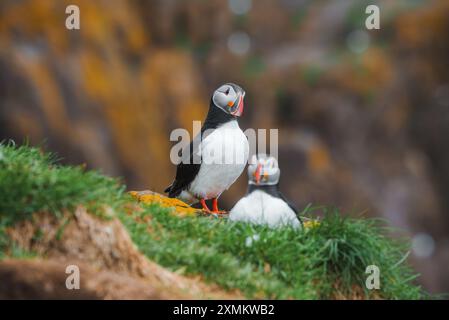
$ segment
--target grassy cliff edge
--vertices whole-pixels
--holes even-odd
[[[47,230],[42,227],[31,228],[35,234],[29,239],[32,245],[25,247],[12,236],[14,230],[25,221],[35,226],[36,216],[49,214],[60,223],[53,244],[66,232],[65,228],[80,207],[97,221],[107,221],[115,219],[126,228],[130,238],[138,249],[149,261],[153,261],[177,275],[212,285],[248,298],[317,299],[369,299],[374,298],[397,299],[419,299],[427,296],[415,282],[416,275],[406,263],[408,247],[406,240],[390,237],[395,231],[389,230],[381,220],[343,217],[336,208],[306,208],[302,214],[313,219],[316,210],[324,211],[324,217],[319,224],[306,228],[302,231],[286,228],[273,230],[263,226],[255,226],[243,223],[232,223],[227,220],[201,216],[181,207],[172,208],[153,203],[139,202],[125,192],[125,187],[119,180],[107,177],[95,171],[87,171],[81,166],[77,167],[58,165],[54,156],[29,146],[17,146],[11,143],[0,145],[0,259],[49,258],[45,250],[34,250],[36,243],[43,245]],[[380,271],[380,290],[366,290],[365,282],[368,275],[365,271],[368,265],[376,265]],[[101,268],[112,270],[105,263]]]

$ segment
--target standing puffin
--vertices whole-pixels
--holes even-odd
[[[218,208],[218,197],[233,184],[245,168],[248,159],[249,147],[247,138],[239,126],[237,120],[243,113],[245,91],[239,86],[232,83],[226,83],[215,90],[210,101],[209,110],[200,133],[182,152],[182,161],[177,167],[176,176],[172,184],[165,190],[171,198],[178,198],[191,205],[199,201],[206,213],[221,213]],[[212,199],[213,210],[208,209],[205,200]]]
[[[301,227],[301,221],[295,208],[287,202],[279,190],[279,183],[280,171],[277,160],[273,157],[270,157],[262,154],[257,156],[253,156],[251,163],[248,168],[249,183],[247,195],[239,200],[232,209],[229,216],[229,220],[249,222],[256,224],[265,224],[271,227],[276,227],[290,225],[296,228]]]

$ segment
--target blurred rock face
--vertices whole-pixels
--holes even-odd
[[[65,8],[68,3],[57,1],[23,1],[3,4],[1,20],[1,46],[0,63],[1,69],[2,137],[11,137],[19,141],[28,136],[32,144],[47,140],[48,149],[58,151],[67,161],[75,163],[87,162],[89,166],[100,168],[110,174],[126,176],[131,185],[149,186],[159,188],[168,182],[167,173],[171,166],[167,159],[170,147],[167,132],[176,127],[191,127],[191,117],[200,118],[205,108],[199,96],[201,86],[190,55],[174,48],[159,48],[151,46],[151,37],[146,30],[138,13],[138,7],[123,1],[103,2],[79,1],[82,25],[80,31],[68,31],[65,27]]]
[[[87,1],[29,1],[3,1],[0,5],[0,139],[27,140],[34,144],[45,143],[47,149],[55,151],[69,163],[83,163],[112,175],[123,176],[129,187],[160,191],[171,182],[175,169],[169,160],[171,130],[178,128],[192,129],[192,120],[203,120],[208,107],[210,93],[221,83],[231,81],[241,84],[247,92],[245,113],[240,125],[244,128],[279,129],[279,156],[282,189],[300,208],[308,203],[336,205],[355,213],[366,210],[369,215],[386,217],[392,225],[404,228],[412,235],[417,234],[416,243],[422,249],[422,234],[430,234],[435,246],[428,256],[414,259],[426,288],[433,291],[449,291],[449,278],[444,272],[449,261],[449,153],[448,149],[449,93],[448,65],[449,43],[447,38],[449,7],[444,1],[432,1],[424,6],[416,6],[410,1],[378,1],[381,8],[381,31],[364,30],[365,8],[368,2],[343,0],[329,3],[306,1],[216,1]],[[70,4],[78,4],[81,11],[81,30],[69,32],[65,27],[65,7]],[[230,208],[246,190],[246,177],[242,176],[234,187],[223,195],[223,200]]]

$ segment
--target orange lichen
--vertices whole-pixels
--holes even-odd
[[[326,172],[330,168],[331,162],[330,156],[325,144],[315,143],[308,149],[308,162],[309,166],[313,172],[317,173],[317,174]]]
[[[157,193],[149,191],[138,192],[136,191],[130,191],[129,193],[136,199],[140,202],[147,204],[157,204],[163,207],[168,208],[174,208],[173,212],[178,215],[184,216],[187,215],[194,215],[201,212],[201,210],[193,208],[184,202],[178,199],[174,198],[169,198]]]

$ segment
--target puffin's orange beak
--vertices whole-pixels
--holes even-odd
[[[237,102],[237,106],[235,108],[235,109],[231,114],[235,116],[241,116],[243,112],[244,106],[244,99],[245,93],[241,93],[243,94],[239,94],[238,98],[236,101],[232,102],[232,106],[229,107],[234,107]]]
[[[254,173],[255,181],[256,179],[256,184],[259,184],[260,183],[261,173],[262,165],[260,164],[259,163]]]

